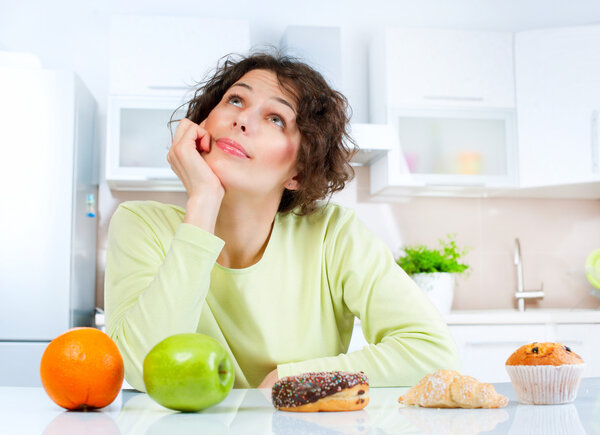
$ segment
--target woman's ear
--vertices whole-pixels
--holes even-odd
[[[298,190],[300,186],[300,174],[296,174],[296,175],[286,181],[285,186],[284,184],[285,189],[290,190]]]

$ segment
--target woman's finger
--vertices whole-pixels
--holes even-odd
[[[173,165],[173,161],[177,161],[180,167],[188,166],[191,163],[196,160],[196,156],[199,157],[197,150],[196,151],[197,146],[198,134],[197,125],[189,121],[188,125],[183,125],[177,141],[174,141],[167,155],[170,163]]]
[[[197,128],[198,139],[196,140],[197,148],[199,152],[210,152],[211,146],[211,137],[205,129],[199,126]]]
[[[185,118],[184,118],[179,121],[172,143],[175,144],[179,142],[184,135],[186,131],[190,129],[194,123],[192,123],[189,119]]]

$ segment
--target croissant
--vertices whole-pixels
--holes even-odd
[[[408,390],[404,395],[399,397],[398,401],[405,405],[413,405],[431,408],[499,408],[508,405],[508,399],[504,396],[497,393],[492,385],[485,383],[481,383],[471,376],[464,376],[453,370],[439,370],[426,376],[419,383]]]

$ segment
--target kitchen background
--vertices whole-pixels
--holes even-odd
[[[231,19],[248,21],[251,46],[278,46],[288,25],[339,27],[341,72],[338,84],[353,106],[353,122],[366,123],[373,119],[369,103],[369,45],[375,34],[384,26],[398,26],[485,31],[521,32],[533,29],[600,24],[600,5],[593,1],[493,1],[489,0],[419,1],[312,1],[283,2],[231,0],[227,2],[185,1],[46,1],[39,0],[19,2],[0,0],[0,50],[31,52],[38,56],[44,68],[72,70],[80,76],[98,103],[95,138],[99,183],[98,204],[97,275],[96,305],[103,307],[103,278],[107,228],[112,214],[120,202],[133,199],[151,199],[183,205],[186,198],[182,192],[130,191],[110,190],[105,178],[105,161],[109,96],[111,92],[111,59],[116,49],[111,43],[111,22],[118,16],[168,16],[222,20]],[[454,309],[490,309],[515,307],[516,273],[513,263],[514,238],[520,238],[526,289],[538,288],[543,280],[545,298],[529,305],[550,308],[597,308],[600,301],[591,294],[591,286],[585,278],[584,263],[590,252],[600,247],[600,182],[591,185],[585,198],[564,194],[561,198],[493,197],[379,197],[370,194],[370,166],[356,167],[356,178],[345,191],[335,196],[334,200],[355,208],[366,224],[385,241],[397,257],[403,244],[434,244],[448,233],[456,233],[459,245],[473,247],[466,258],[473,272],[459,279],[454,304]],[[155,28],[156,35],[172,36],[172,29]],[[148,53],[131,51],[131,59],[148,57]],[[165,53],[149,53],[159,60]],[[203,56],[191,49],[188,56]],[[565,147],[566,162],[571,151]],[[203,72],[199,71],[196,80],[201,80]]]

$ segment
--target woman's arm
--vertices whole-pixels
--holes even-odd
[[[414,384],[426,374],[440,368],[458,369],[460,365],[457,349],[447,326],[437,311],[418,287],[395,262],[388,248],[367,229],[353,213],[347,212],[339,217],[338,230],[326,242],[326,254],[327,273],[333,298],[343,302],[354,315],[360,318],[363,331],[369,345],[355,352],[294,363],[278,365],[279,377],[310,371],[334,370],[363,371],[367,374],[372,386],[409,386]]]
[[[211,270],[225,242],[212,235],[224,192],[221,182],[204,160],[202,153],[210,151],[211,138],[207,131],[199,125],[185,118],[179,122],[167,159],[171,167],[183,184],[189,197],[183,222],[174,210],[145,203],[132,203],[121,205],[111,220],[105,279],[105,304],[107,316],[107,329],[124,356],[126,377],[131,386],[143,391],[142,365],[145,355],[156,343],[172,334],[196,331],[203,303],[209,287]]]
[[[107,331],[117,344],[124,358],[126,378],[131,385],[141,391],[145,391],[142,376],[142,365],[145,355],[156,343],[173,334],[196,331],[204,301],[209,288],[211,271],[224,244],[222,240],[212,234],[193,225],[181,222],[181,215],[177,216],[174,210],[167,210],[167,206],[160,207],[157,203],[135,202],[122,204],[112,218],[109,229],[105,282],[105,305],[107,320]]]
[[[184,117],[179,123],[173,139],[173,143],[167,155],[167,159],[172,169],[185,187],[188,197],[184,222],[194,225],[214,234],[215,224],[224,194],[224,189],[219,179],[204,160],[202,154],[210,151],[212,139],[210,135],[202,126],[195,123]]]

